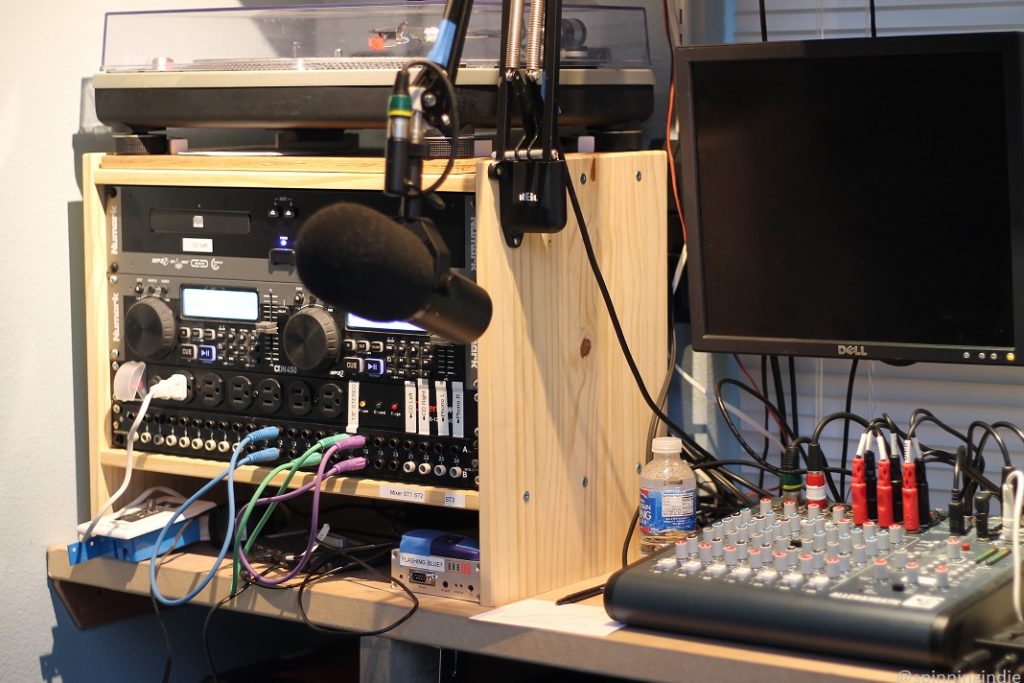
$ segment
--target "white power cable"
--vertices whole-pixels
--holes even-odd
[[[672,278],[672,285],[671,290],[673,294],[675,294],[679,286],[687,260],[687,246],[684,244],[682,248],[681,254]]]
[[[140,425],[149,408],[150,402],[154,399],[184,400],[187,395],[187,378],[179,373],[156,383],[143,398],[138,412],[127,433],[126,441],[125,475],[121,486],[101,506],[91,521],[82,537],[82,541],[89,540],[95,528],[102,518],[128,489],[133,473],[133,460],[134,442]]]
[[[1024,507],[1024,474],[1019,470],[1014,470],[1007,478],[1007,484],[1016,483],[1014,494],[1014,516],[1011,520],[1010,531],[1012,538],[1014,553],[1014,609],[1017,613],[1017,622],[1024,622],[1024,614],[1021,609],[1021,512]],[[1004,489],[1004,505],[1008,504],[1006,497],[1006,484]]]
[[[137,414],[128,431],[126,441],[126,456],[125,475],[121,486],[102,505],[92,519],[82,537],[83,541],[88,540],[97,525],[105,514],[126,491],[130,483],[133,471],[133,452],[134,440],[139,427],[147,412],[151,401],[153,397],[153,393],[148,393],[144,398]]]
[[[740,409],[723,400],[723,403],[727,410],[771,442],[781,451],[786,449],[778,438],[763,428],[763,426]],[[708,402],[714,404],[715,400],[709,393],[706,388],[690,375],[680,366],[676,363],[675,368],[676,372],[688,383],[704,395]]]

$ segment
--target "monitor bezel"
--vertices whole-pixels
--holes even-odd
[[[681,188],[688,235],[688,277],[693,349],[700,351],[803,356],[831,358],[855,358],[905,362],[973,363],[991,365],[1024,365],[1017,347],[1024,338],[1024,67],[1024,32],[987,33],[838,39],[682,47],[676,50],[677,103],[680,131]],[[812,339],[722,335],[708,333],[702,246],[703,232],[696,150],[691,68],[702,63],[771,60],[969,52],[996,51],[1003,55],[1008,155],[1011,262],[1013,293],[1013,346],[974,346],[889,342],[860,339]]]

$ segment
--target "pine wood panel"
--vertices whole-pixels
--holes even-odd
[[[482,600],[487,604],[502,604],[614,568],[619,561],[622,539],[637,500],[637,463],[642,462],[649,416],[617,343],[573,218],[564,231],[549,235],[528,235],[520,249],[508,249],[500,233],[495,182],[478,184],[478,280],[496,303],[492,325],[480,341],[481,544],[488,567]],[[649,387],[659,386],[666,370],[666,160],[661,152],[571,156],[569,163],[595,251],[634,356]],[[477,177],[485,178],[482,164]]]

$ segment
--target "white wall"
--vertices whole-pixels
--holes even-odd
[[[74,525],[86,514],[86,490],[76,484],[76,476],[85,476],[84,411],[84,352],[81,277],[81,194],[76,181],[76,152],[95,144],[88,136],[78,136],[81,78],[90,76],[100,64],[104,11],[211,5],[210,0],[124,0],[120,5],[99,0],[17,2],[0,0],[4,36],[0,43],[0,219],[6,248],[0,269],[0,356],[3,360],[0,432],[3,436],[4,482],[0,518],[0,681],[158,681],[163,654],[156,622],[150,614],[128,622],[79,633],[45,579],[44,551],[48,545],[72,541]],[[308,633],[301,627],[237,615],[218,617],[214,649],[222,666],[238,665],[268,651],[295,644]],[[175,646],[175,681],[197,681],[205,671],[197,633],[204,611],[197,607],[174,610],[168,617]]]

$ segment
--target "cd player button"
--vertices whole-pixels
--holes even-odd
[[[212,329],[204,329],[204,340],[211,341],[215,340],[216,336],[216,330]]]
[[[200,345],[198,348],[198,359],[205,362],[215,362],[217,359],[217,350],[215,346],[209,345]]]
[[[377,358],[365,358],[364,368],[366,373],[370,375],[377,376],[383,375],[385,370],[384,363],[381,359]]]
[[[363,340],[359,340],[357,343],[357,350],[360,352],[368,352],[370,349],[370,342]]]
[[[203,328],[192,328],[192,337],[201,341],[203,337]]]
[[[180,348],[180,355],[182,359],[194,359],[196,356],[196,346],[191,344],[183,344]]]
[[[384,346],[383,342],[376,341],[370,343],[370,350],[375,353],[380,353],[384,351]]]
[[[356,348],[356,342],[351,339],[345,339],[343,342],[343,349],[346,351],[354,351]]]
[[[183,340],[189,339],[190,335],[190,329],[186,327],[180,327],[179,330],[179,338]]]
[[[359,373],[363,372],[363,359],[356,357],[347,357],[343,359],[343,367],[346,372]]]

